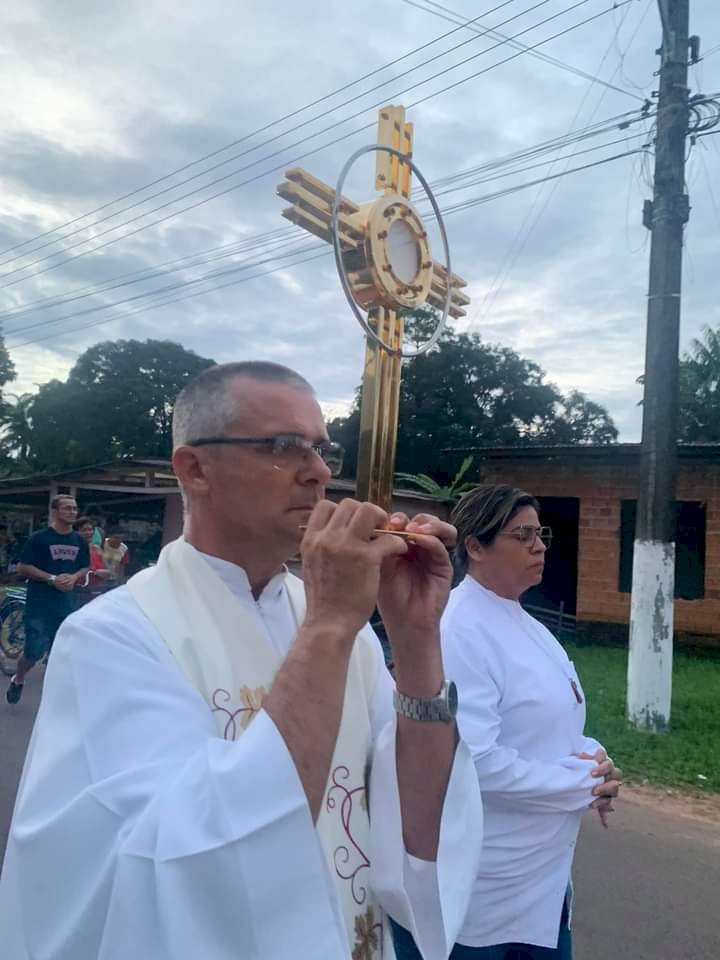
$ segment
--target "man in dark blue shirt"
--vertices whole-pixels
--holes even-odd
[[[61,495],[52,498],[50,526],[30,536],[21,551],[17,572],[29,580],[25,613],[25,641],[23,653],[19,659],[16,672],[6,692],[6,701],[15,705],[21,698],[25,675],[43,655],[49,651],[59,626],[73,609],[73,591],[76,585],[86,574],[90,564],[88,546],[80,535],[73,531],[73,524],[77,516],[77,505],[73,497]]]

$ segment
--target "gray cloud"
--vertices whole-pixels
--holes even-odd
[[[0,245],[3,249],[84,212],[244,135],[448,30],[451,25],[404,4],[380,2],[352,6],[333,0],[317,8],[280,0],[276,4],[209,2],[172,5],[165,0],[114,7],[73,0],[63,4],[25,0],[14,5],[2,40],[4,57],[0,83],[14,92],[0,139],[4,162],[0,187]],[[639,162],[625,159],[475,207],[448,218],[454,269],[468,280],[473,297],[466,324],[490,341],[505,343],[539,362],[563,389],[577,387],[608,406],[626,440],[639,438],[638,377],[643,367],[648,240],[640,222],[641,201],[649,194]],[[51,311],[39,309],[4,321],[8,344],[19,368],[21,388],[65,372],[80,352],[95,341],[123,337],[168,337],[217,360],[262,355],[294,365],[316,385],[322,400],[350,401],[362,368],[363,339],[342,298],[330,258],[326,258],[133,316],[136,305],[29,329],[31,325],[233,264],[221,261]],[[430,181],[568,132],[583,100],[576,127],[635,108],[640,104],[525,55],[410,111],[416,126],[416,159]],[[0,311],[223,244],[288,226],[273,188],[282,178],[279,170],[169,221],[0,291]],[[654,6],[641,1],[544,47],[547,52],[642,96],[653,88],[659,30]],[[316,108],[328,115],[185,186],[178,193],[280,151],[214,189],[232,185],[372,121],[375,110],[297,147],[292,143],[382,98],[395,103],[397,91],[488,44],[478,40],[439,62],[402,78],[401,71],[465,38],[461,33]],[[714,281],[718,253],[720,146],[711,136],[691,154],[688,174],[693,211],[688,231],[682,337],[684,345],[718,317]],[[350,150],[373,139],[372,131],[354,135],[301,161],[314,174],[332,183]],[[508,55],[505,47],[398,98],[405,104]],[[711,0],[696,0],[692,27],[710,48],[720,34],[720,12]],[[539,170],[486,183],[443,199],[444,206],[544,174]],[[720,54],[693,72],[692,88],[712,92],[720,87]],[[360,164],[348,183],[348,193],[363,200],[371,193],[371,160]],[[586,9],[524,38],[532,42],[605,7],[603,0],[590,0]],[[502,29],[509,34],[568,6],[556,1]],[[396,80],[356,104],[335,110],[340,102],[394,73]],[[309,115],[304,114],[233,148],[233,154],[247,151]],[[480,12],[471,0],[453,0],[455,8],[470,18]],[[548,203],[529,235],[519,233],[526,218],[533,222]],[[194,201],[192,197],[119,233]],[[54,338],[21,348],[13,345],[52,334]],[[517,1],[493,23],[528,5]],[[571,166],[591,161],[601,153],[579,157]],[[145,206],[96,228],[101,231]]]

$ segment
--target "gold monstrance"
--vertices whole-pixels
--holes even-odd
[[[455,318],[464,316],[469,299],[461,290],[467,283],[451,271],[447,239],[440,212],[428,185],[412,159],[413,125],[405,122],[405,108],[391,105],[379,111],[378,142],[354,152],[344,167],[335,190],[299,167],[290,169],[276,192],[293,205],[283,210],[282,216],[333,245],[340,278],[348,301],[367,338],[362,389],[361,417],[356,489],[358,499],[371,501],[389,512],[391,508],[402,360],[429,350],[438,340],[448,315]],[[377,152],[375,187],[382,195],[360,206],[342,195],[342,188],[350,168],[359,157],[366,153]],[[431,337],[413,352],[403,351],[403,313],[426,303],[442,311],[442,318]],[[425,189],[438,221],[445,251],[445,266],[433,260],[426,229],[410,198],[410,185],[413,172]],[[366,319],[359,308],[369,311]]]

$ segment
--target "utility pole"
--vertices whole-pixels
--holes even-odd
[[[675,574],[675,498],[679,388],[679,347],[683,230],[689,215],[689,203],[685,188],[685,154],[689,120],[688,61],[689,0],[658,0],[663,33],[657,115],[657,126],[653,200],[645,203],[643,222],[651,231],[651,238],[639,496],[635,532],[628,670],[627,717],[632,726],[647,732],[660,733],[669,730],[672,682],[674,586]]]

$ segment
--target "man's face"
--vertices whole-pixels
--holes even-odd
[[[61,500],[58,506],[55,510],[51,511],[56,521],[60,521],[63,525],[71,525],[76,521],[78,510],[75,499],[68,497]]]
[[[208,505],[212,522],[221,533],[270,547],[293,556],[301,539],[300,525],[306,523],[314,506],[323,496],[330,471],[318,454],[311,451],[304,455],[285,459],[274,456],[270,446],[220,446],[200,448],[206,464],[209,489]],[[244,379],[229,386],[230,394],[237,397],[238,416],[229,423],[223,435],[230,437],[269,437],[292,434],[313,442],[320,442],[328,438],[320,407],[310,391],[290,384],[266,383]]]

